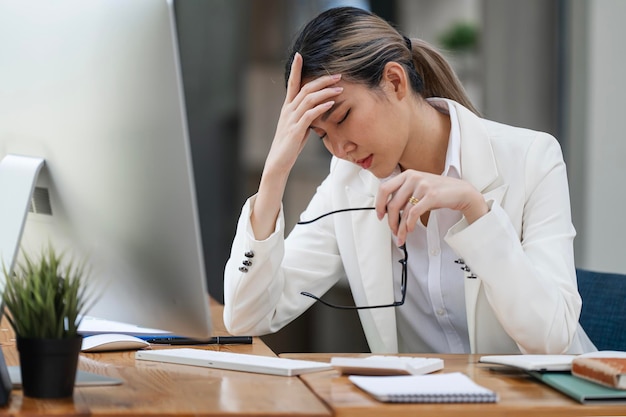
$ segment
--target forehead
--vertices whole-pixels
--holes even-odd
[[[375,98],[380,97],[381,90],[371,88],[362,83],[344,80],[340,80],[340,81],[330,86],[331,88],[335,86],[342,87],[344,88],[340,96],[345,99],[351,98],[353,97],[364,98],[368,96]],[[302,87],[312,81],[314,79],[307,79],[302,83]]]
[[[343,87],[343,91],[339,94],[329,99],[336,102],[330,109],[313,121],[310,128],[325,128],[327,123],[336,123],[338,119],[346,115],[346,111],[358,109],[358,114],[367,114],[372,111],[376,111],[377,106],[383,105],[386,101],[384,98],[384,92],[380,89],[373,89],[363,84],[341,80],[335,84],[327,87],[339,86]]]

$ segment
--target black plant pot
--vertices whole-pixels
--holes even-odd
[[[19,354],[22,383],[22,389],[25,396],[39,398],[60,398],[69,397],[73,395],[79,355],[82,344],[82,335],[73,338],[57,339],[17,338],[17,347]]]

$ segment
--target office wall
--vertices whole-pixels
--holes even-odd
[[[484,113],[487,117],[507,123],[545,131],[555,135],[562,145],[569,175],[573,222],[577,230],[575,249],[577,267],[626,273],[626,264],[619,258],[625,250],[626,221],[621,212],[626,205],[626,168],[622,160],[626,155],[626,142],[618,121],[624,107],[621,99],[626,93],[626,82],[621,70],[626,63],[622,41],[625,35],[626,2],[619,0],[529,0],[522,2],[507,0],[483,0],[483,19]]]
[[[501,0],[484,0],[482,5],[483,21],[481,42],[484,73],[482,73],[484,91],[483,114],[490,119],[509,124],[548,132],[561,139],[558,129],[559,87],[558,75],[559,65],[559,27],[558,0],[527,0],[523,1]]]
[[[626,250],[626,218],[623,212],[626,205],[626,139],[622,125],[625,106],[623,100],[626,95],[626,78],[623,73],[626,63],[623,40],[626,36],[624,21],[626,14],[626,2],[621,0],[568,1],[568,42],[567,46],[568,80],[568,116],[566,127],[570,143],[567,152],[570,173],[574,218],[578,233],[576,244],[577,264],[581,267],[598,270],[626,273],[626,263],[622,260]]]

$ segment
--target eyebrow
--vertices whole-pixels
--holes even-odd
[[[321,120],[325,122],[332,114],[335,110],[345,102],[345,100],[344,100],[337,102],[326,112],[321,116]]]

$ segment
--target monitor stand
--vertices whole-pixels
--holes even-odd
[[[32,157],[7,154],[0,162],[0,232],[0,267],[8,271],[12,270],[17,255],[26,217],[38,174],[44,164],[44,159]]]
[[[38,174],[44,164],[45,159],[8,154],[0,162],[0,262],[0,283],[4,281],[4,272],[12,271],[19,247],[29,205]],[[12,386],[4,358],[0,350],[0,407],[8,402]],[[0,313],[1,318],[4,308],[2,302]],[[5,287],[0,284],[0,288]]]

